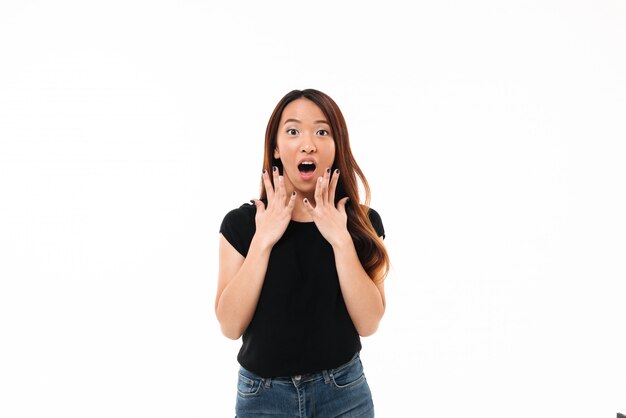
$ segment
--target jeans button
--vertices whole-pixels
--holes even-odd
[[[301,375],[296,375],[295,377],[294,375],[295,380],[299,381],[301,379]]]

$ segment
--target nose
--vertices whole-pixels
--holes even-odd
[[[301,145],[301,152],[309,153],[316,152],[316,148],[312,141],[308,140],[304,140]]]

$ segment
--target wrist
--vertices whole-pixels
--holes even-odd
[[[338,236],[336,240],[334,240],[331,244],[334,250],[341,250],[347,248],[354,247],[354,244],[351,236],[347,230],[346,231]]]
[[[257,231],[254,235],[252,239],[250,244],[250,248],[255,247],[260,251],[270,253],[275,243],[272,239],[268,237],[264,234],[262,234]]]

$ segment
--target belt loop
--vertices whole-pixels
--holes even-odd
[[[271,386],[271,380],[273,379],[269,378],[266,378],[265,381],[265,388],[270,388]]]
[[[328,384],[330,382],[330,378],[328,370],[323,370],[322,372],[324,379],[325,384]]]

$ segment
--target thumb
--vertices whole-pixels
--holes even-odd
[[[340,213],[344,214],[346,213],[345,206],[349,199],[349,197],[345,197],[338,201],[337,205],[337,209],[338,209]]]
[[[251,199],[250,202],[254,204],[256,206],[257,212],[258,213],[262,213],[265,211],[265,207],[264,203],[260,200],[256,199]]]

